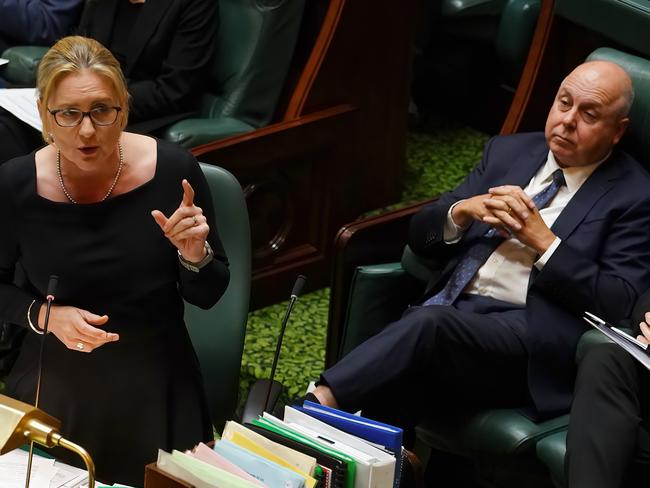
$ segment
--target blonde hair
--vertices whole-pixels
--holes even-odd
[[[121,126],[122,130],[127,124],[129,111],[129,96],[124,76],[118,62],[109,50],[93,39],[77,36],[69,36],[59,40],[49,49],[40,62],[37,74],[37,88],[41,105],[41,117],[43,125],[42,134],[45,141],[49,143],[49,117],[45,117],[48,106],[48,102],[60,79],[68,74],[79,73],[84,70],[89,70],[106,78],[110,81],[116,93],[121,110]]]

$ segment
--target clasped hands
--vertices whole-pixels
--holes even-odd
[[[205,257],[206,253],[205,243],[209,232],[209,227],[201,208],[194,204],[194,190],[186,179],[182,180],[183,194],[182,200],[179,206],[170,217],[166,217],[160,210],[152,210],[151,215],[169,241],[178,249],[185,260],[192,262],[199,262]],[[108,323],[109,319],[107,315],[100,316],[86,310],[71,306],[65,306],[53,304],[51,308],[48,329],[68,348],[76,351],[88,353],[107,343],[119,340],[119,334],[105,331],[103,327]],[[43,327],[45,316],[45,304],[39,312],[38,325]]]
[[[543,220],[532,199],[519,187],[512,184],[490,188],[487,194],[480,194],[460,202],[452,211],[452,217],[455,223],[462,227],[466,227],[474,220],[486,223],[496,228],[500,235],[507,238],[514,236],[521,242],[536,251],[538,255],[542,255],[550,246],[556,237]]]

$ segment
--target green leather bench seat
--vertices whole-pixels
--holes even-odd
[[[2,68],[0,75],[12,85],[18,87],[34,87],[35,83],[38,64],[48,49],[47,47],[33,46],[16,46],[8,49],[2,53],[2,57],[9,60],[9,63]]]
[[[482,15],[498,16],[501,12],[507,0],[442,0],[440,3],[440,8],[442,15],[448,17],[471,16],[484,16]]]
[[[548,467],[553,482],[557,487],[561,487],[565,486],[564,458],[566,453],[566,431],[562,431],[549,436],[538,442],[536,447],[537,455],[542,462]]]
[[[648,26],[650,22],[650,3],[646,0],[590,0],[586,2],[582,0],[557,0],[555,6],[555,15],[569,20],[590,30],[601,34],[619,43],[624,47],[643,53],[647,52],[650,45],[650,30]]]

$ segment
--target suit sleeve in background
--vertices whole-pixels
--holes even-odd
[[[0,24],[0,36],[15,44],[31,44],[49,46],[59,38],[64,36],[77,24],[83,4],[83,0],[0,0],[0,15],[3,20]]]
[[[155,76],[149,79],[137,79],[137,68],[133,71],[134,76],[128,80],[128,88],[132,98],[131,113],[134,121],[145,120],[170,114],[195,110],[198,100],[197,96],[202,92],[207,74],[214,57],[217,16],[216,1],[194,0],[187,4],[180,16],[178,27],[169,43],[169,50],[162,63],[161,71]]]

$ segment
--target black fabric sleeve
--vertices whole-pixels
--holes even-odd
[[[17,237],[20,231],[20,212],[16,199],[21,197],[21,192],[17,190],[22,187],[17,174],[22,169],[21,165],[33,164],[33,155],[18,159],[0,166],[0,220],[3,224],[5,230],[0,241],[0,320],[5,321],[28,328],[27,312],[30,304],[35,300],[32,310],[38,310],[44,302],[43,298],[32,295],[15,285],[15,279],[16,269],[20,254]],[[12,164],[16,161],[20,164]]]

